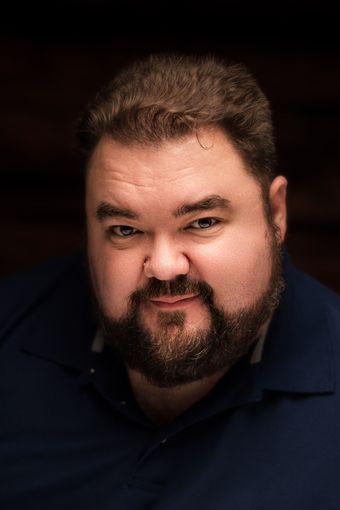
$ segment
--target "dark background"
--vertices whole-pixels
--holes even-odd
[[[79,246],[84,237],[82,164],[72,149],[72,132],[74,119],[102,85],[109,80],[119,67],[133,59],[151,52],[180,51],[191,53],[211,52],[246,64],[254,74],[271,102],[279,154],[280,171],[289,178],[289,228],[287,242],[292,258],[298,266],[340,292],[340,173],[340,60],[339,20],[335,10],[325,4],[315,9],[298,4],[275,5],[271,13],[266,6],[213,0],[200,4],[193,2],[172,3],[111,2],[95,0],[79,2],[37,3],[13,3],[2,12],[0,24],[0,148],[1,160],[0,221],[1,229],[0,276],[28,269],[49,257],[67,254]]]

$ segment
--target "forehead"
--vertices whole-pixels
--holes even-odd
[[[202,130],[198,136],[192,135],[180,140],[167,141],[158,146],[143,146],[139,144],[125,145],[108,138],[103,138],[96,147],[89,163],[87,182],[87,199],[100,200],[117,200],[147,204],[150,199],[157,199],[161,206],[171,203],[172,209],[174,203],[197,199],[210,194],[225,195],[226,199],[250,195],[259,196],[260,185],[247,170],[242,159],[226,135],[219,130]]]

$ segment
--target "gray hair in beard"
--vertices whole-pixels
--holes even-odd
[[[279,303],[284,287],[282,264],[282,247],[277,241],[277,237],[273,233],[271,250],[272,254],[272,274],[267,288],[261,297],[252,305],[233,313],[226,312],[215,305],[213,289],[206,282],[189,280],[184,274],[171,281],[161,281],[152,277],[145,288],[136,291],[131,295],[126,317],[116,320],[108,316],[98,307],[97,313],[106,343],[112,347],[116,353],[129,368],[139,371],[153,384],[159,387],[169,388],[188,383],[210,376],[225,368],[232,366],[236,361],[249,352],[250,348],[258,338],[260,328],[269,318]],[[190,293],[199,294],[210,315],[210,323],[207,328],[189,332],[185,332],[186,311],[158,312],[158,332],[154,333],[143,324],[141,306],[151,298],[155,298],[165,295],[184,295]]]

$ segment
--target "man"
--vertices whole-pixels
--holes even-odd
[[[3,284],[1,367],[2,423],[1,428],[1,501],[3,509],[69,508],[128,509],[338,509],[340,505],[338,474],[340,466],[340,401],[334,378],[339,371],[339,297],[292,267],[284,245],[286,229],[286,178],[277,174],[269,103],[245,67],[228,64],[212,57],[152,56],[126,68],[99,94],[78,122],[77,139],[86,159],[86,205],[88,240],[86,264],[82,254],[60,262],[50,263],[35,272]]]

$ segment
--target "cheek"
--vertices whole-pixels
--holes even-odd
[[[269,239],[265,230],[255,235],[237,233],[228,235],[209,246],[205,246],[196,262],[200,277],[213,288],[217,305],[232,311],[251,304],[262,294],[267,287],[271,272],[271,253]]]
[[[107,314],[117,318],[125,313],[127,309],[127,302],[131,293],[135,291],[139,284],[140,274],[140,264],[136,257],[128,250],[114,250],[111,245],[104,243],[100,246],[97,244],[89,243],[89,259],[92,278],[97,298],[102,308]]]

